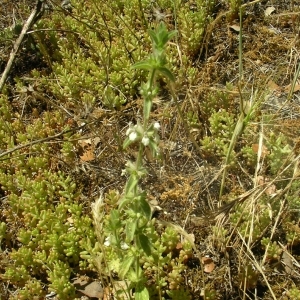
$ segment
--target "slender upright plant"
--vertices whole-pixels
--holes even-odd
[[[159,146],[158,148],[159,137],[158,133],[160,126],[158,122],[150,122],[150,116],[153,100],[158,94],[158,88],[156,80],[159,75],[165,76],[169,80],[174,81],[174,76],[167,67],[167,61],[165,53],[165,49],[168,42],[176,33],[175,31],[168,32],[165,25],[161,22],[156,30],[149,30],[153,46],[153,50],[149,58],[134,65],[133,68],[146,70],[149,71],[149,77],[147,81],[142,84],[140,91],[144,100],[143,105],[143,115],[142,122],[138,121],[136,125],[130,124],[126,133],[127,137],[124,142],[123,147],[126,148],[133,144],[139,147],[138,153],[136,161],[127,161],[125,173],[128,177],[123,194],[120,198],[116,207],[110,211],[105,231],[106,240],[104,245],[109,248],[109,252],[118,262],[110,269],[118,273],[119,277],[127,281],[130,285],[130,289],[134,289],[134,299],[149,299],[149,292],[145,284],[146,280],[142,267],[145,256],[156,256],[152,253],[157,251],[157,245],[154,245],[153,232],[155,229],[150,206],[147,200],[146,192],[142,190],[139,184],[141,178],[147,174],[147,170],[143,165],[143,157],[145,148],[148,147],[155,158],[159,153]]]

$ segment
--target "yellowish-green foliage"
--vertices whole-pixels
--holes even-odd
[[[171,227],[161,226],[152,218],[146,195],[139,185],[141,179],[147,173],[141,163],[144,147],[149,146],[153,155],[159,152],[159,127],[148,121],[153,99],[165,93],[166,78],[161,78],[150,88],[145,82],[156,61],[147,59],[154,43],[147,32],[164,20],[169,30],[177,30],[177,34],[165,50],[166,57],[156,65],[158,71],[171,78],[171,71],[175,76],[174,90],[179,93],[197,83],[200,72],[196,62],[203,46],[206,30],[211,21],[217,1],[125,0],[114,1],[74,0],[70,12],[57,7],[36,24],[32,34],[38,49],[51,70],[47,75],[40,71],[33,71],[37,85],[32,88],[30,79],[16,79],[16,95],[27,105],[37,94],[45,92],[47,109],[23,111],[14,107],[9,97],[4,92],[0,98],[0,193],[3,209],[0,221],[0,250],[10,249],[0,278],[15,292],[9,299],[40,299],[53,290],[60,299],[75,299],[75,288],[70,280],[81,272],[97,271],[106,278],[116,275],[131,282],[128,290],[146,287],[151,299],[189,299],[191,292],[187,288],[183,274],[187,271],[186,261],[194,254],[187,240],[180,245],[178,232]],[[297,151],[284,134],[274,130],[272,115],[260,117],[260,105],[247,124],[230,155],[227,183],[232,192],[219,199],[228,203],[237,197],[236,187],[246,190],[255,186],[254,196],[244,202],[240,201],[230,213],[227,225],[213,228],[215,252],[225,252],[232,241],[245,252],[254,247],[260,254],[254,260],[263,261],[271,268],[273,262],[280,263],[284,243],[291,251],[300,244],[299,215],[299,195],[300,187]],[[115,190],[106,193],[94,206],[92,222],[90,204],[95,198],[85,199],[73,173],[78,159],[78,140],[82,137],[76,125],[84,125],[89,113],[96,107],[118,111],[126,102],[132,102],[142,95],[145,100],[147,122],[128,125],[128,133],[124,146],[143,144],[136,164],[130,161],[126,166],[128,179],[122,196]],[[182,122],[186,122],[191,132],[202,132],[197,136],[202,158],[221,166],[224,162],[240,111],[239,104],[241,95],[233,83],[221,89],[214,89],[192,96],[191,105],[186,108]],[[249,260],[253,252],[245,258],[243,253],[238,258],[239,272],[235,289],[252,290],[258,286],[260,273]],[[199,294],[199,285],[206,299],[218,299],[216,288],[211,284],[208,276],[203,288],[201,279],[193,291]],[[237,18],[241,1],[226,1],[231,18]],[[287,296],[291,299],[299,299],[299,290],[289,282]],[[261,134],[264,150],[259,160],[258,153]],[[263,100],[253,97],[252,101],[259,104]],[[132,65],[142,61],[137,70]],[[261,123],[268,129],[260,132]],[[52,139],[46,138],[64,133]],[[132,141],[130,133],[136,133]]]
[[[11,224],[17,220],[19,224],[14,233],[18,246],[8,256],[13,263],[7,265],[3,278],[13,284],[18,291],[17,297],[24,299],[45,295],[46,291],[42,289],[42,281],[45,277],[49,283],[48,291],[54,291],[60,299],[71,299],[75,297],[75,288],[70,282],[71,275],[81,270],[85,271],[94,269],[92,255],[102,256],[97,247],[91,219],[87,216],[83,216],[83,208],[80,202],[80,191],[72,179],[61,170],[76,158],[74,150],[76,145],[76,136],[65,122],[64,112],[51,110],[31,119],[28,126],[20,115],[15,115],[5,95],[1,99],[1,151],[14,150],[3,156],[0,172],[0,184],[6,195],[5,199],[8,208],[4,212],[5,224]],[[66,36],[54,36],[51,32],[48,37],[52,41],[57,41],[58,53],[54,42],[50,48],[58,60],[52,63],[53,74],[44,79],[44,83],[67,109],[79,110],[83,108],[88,111],[97,101],[108,107],[118,107],[138,92],[137,85],[143,77],[134,78],[135,74],[142,74],[132,70],[131,65],[142,58],[148,49],[143,41],[146,30],[146,24],[141,25],[141,33],[130,28],[137,19],[134,8],[138,8],[139,2],[119,6],[112,3],[106,7],[106,15],[102,16],[95,3],[77,3],[71,16],[63,19],[57,14],[50,22],[61,22],[67,31]],[[159,238],[151,221],[147,227],[140,225],[147,231],[139,236],[141,241],[148,234],[156,252],[146,260],[141,256],[141,263],[148,277],[158,278],[156,284],[159,289],[166,287],[173,298],[189,294],[180,287],[183,280],[181,274],[186,267],[183,263],[191,251],[186,242],[178,257],[173,257],[173,252],[179,240],[177,232],[168,230]],[[105,273],[114,271],[124,275],[124,261],[105,250],[104,259],[109,268]],[[34,142],[63,132],[60,143]],[[50,56],[39,34],[36,38],[38,47],[48,61]],[[150,143],[155,151],[157,141],[155,128],[152,124],[148,131],[149,139],[153,130],[153,139]],[[26,94],[29,89],[22,87],[23,81],[18,81],[17,88]],[[1,226],[1,238],[5,241],[7,226]],[[157,294],[157,289],[149,285],[149,290],[153,295]],[[168,62],[163,59],[160,66],[164,66]],[[75,15],[80,15],[80,21],[74,19]],[[135,283],[132,273],[128,278]],[[146,107],[146,112],[150,113],[151,107]],[[105,26],[106,20],[114,20]],[[109,264],[111,254],[113,265]],[[107,227],[111,226],[114,221],[110,221]],[[100,26],[99,32],[94,28]],[[132,219],[128,224],[136,222]]]
[[[20,289],[17,298],[12,297],[11,299],[30,299],[34,296],[40,297],[45,294],[41,282],[38,278],[47,278],[50,290],[56,291],[61,299],[71,299],[74,295],[74,288],[69,280],[71,273],[76,270],[93,268],[88,261],[80,259],[80,253],[95,242],[95,233],[91,226],[92,222],[89,217],[83,215],[83,209],[80,203],[79,192],[74,181],[60,170],[57,158],[52,156],[61,147],[47,143],[36,143],[15,151],[11,154],[2,155],[0,167],[0,183],[2,190],[5,194],[2,215],[6,223],[5,227],[1,226],[1,246],[5,246],[5,240],[13,239],[16,247],[10,254],[11,263],[7,265],[3,278]],[[35,120],[28,126],[18,117],[13,114],[6,96],[2,95],[0,99],[1,105],[0,117],[1,151],[28,144],[33,141],[52,135],[59,129],[68,129],[63,127],[63,115],[58,112],[46,112],[42,118]],[[9,228],[15,232],[9,232]]]
[[[54,28],[59,30],[56,34],[52,32],[45,34],[44,32],[36,33],[37,43],[40,49],[45,49],[44,39],[50,39],[52,47],[59,47],[59,53],[54,49],[51,57],[59,60],[52,63],[53,73],[50,80],[45,78],[52,92],[63,102],[67,102],[69,106],[84,106],[87,111],[96,103],[100,103],[110,108],[118,108],[132,98],[137,96],[140,82],[145,78],[144,71],[135,71],[130,68],[133,64],[145,58],[149,52],[151,45],[147,32],[148,28],[155,26],[162,20],[175,17],[173,29],[178,29],[178,39],[180,51],[184,51],[185,55],[181,57],[182,63],[178,65],[179,57],[178,48],[171,46],[168,54],[170,63],[175,74],[179,73],[179,78],[184,79],[188,71],[192,77],[191,60],[200,48],[205,29],[210,19],[210,15],[214,6],[214,1],[197,1],[192,5],[179,1],[159,1],[155,2],[134,0],[135,1],[73,1],[71,14],[55,13],[47,20],[42,21],[36,28]]]
[[[3,213],[4,222],[1,223],[1,236],[2,246],[10,238],[15,239],[16,246],[9,256],[11,263],[7,264],[3,278],[13,284],[17,292],[16,299],[30,299],[43,296],[50,291],[55,291],[60,299],[72,299],[75,295],[75,288],[70,282],[70,277],[80,270],[93,270],[93,255],[102,256],[97,247],[91,219],[83,213],[83,207],[80,203],[80,191],[71,177],[65,174],[62,170],[75,160],[76,135],[70,129],[62,110],[50,110],[39,116],[37,108],[27,125],[20,115],[15,115],[6,96],[2,94],[1,99],[0,133],[1,151],[15,150],[1,157],[0,176],[0,185],[5,194],[6,209]],[[42,78],[38,70],[33,73],[39,81],[39,93],[43,87],[56,98],[65,111],[85,116],[94,105],[102,105],[109,108],[117,108],[138,95],[141,82],[145,79],[145,71],[131,69],[133,64],[144,59],[151,49],[151,42],[147,33],[148,29],[158,24],[161,20],[180,12],[173,26],[180,25],[178,38],[182,46],[191,56],[195,55],[202,39],[212,5],[208,6],[206,2],[199,1],[192,7],[179,1],[160,1],[156,3],[134,0],[136,1],[72,1],[72,13],[63,12],[59,9],[46,16],[37,24],[32,35],[35,39],[37,48],[53,72]],[[180,287],[183,280],[181,273],[186,267],[183,263],[191,251],[186,244],[178,257],[173,257],[173,253],[178,241],[178,233],[168,230],[160,238],[153,227],[149,222],[148,233],[157,253],[141,261],[148,276],[157,278],[157,285],[161,289],[167,286],[170,294],[175,299],[184,296],[187,300],[188,294]],[[186,56],[183,60],[184,65],[178,65],[178,49],[173,45],[170,53],[170,64],[176,73],[180,73],[184,78],[190,62]],[[34,99],[31,94],[32,89],[26,81],[18,80],[17,88],[21,96]],[[63,132],[68,132],[60,136],[60,142],[32,142]],[[118,260],[114,255],[111,261],[116,264],[108,266],[108,271],[118,270],[117,264]],[[19,225],[14,227],[13,235],[9,235],[8,230],[16,221]],[[49,282],[48,291],[42,288],[44,280]],[[148,290],[154,295],[158,291],[150,285]],[[109,262],[110,254],[105,250],[105,259]],[[161,267],[157,266],[158,261],[150,261],[159,259]],[[190,25],[194,28],[191,36]]]

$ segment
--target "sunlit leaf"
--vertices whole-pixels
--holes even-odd
[[[109,223],[112,230],[114,231],[120,228],[121,224],[120,218],[120,214],[118,210],[111,210],[110,215]]]
[[[128,193],[125,198],[124,196],[120,201],[119,204],[119,209],[123,209],[124,207],[125,206],[131,202],[132,200],[133,202],[133,198],[132,196],[128,196]]]
[[[130,268],[134,262],[135,261],[135,257],[131,255],[130,256],[126,256],[123,260],[121,264],[120,269],[119,276],[124,279]]]
[[[175,78],[171,71],[167,68],[163,67],[159,67],[156,69],[170,80],[174,82],[175,80]]]
[[[146,285],[138,285],[135,292],[135,300],[149,300],[149,293],[146,287],[144,286]]]
[[[151,60],[146,60],[144,61],[138,62],[133,65],[132,68],[138,69],[151,70],[153,69],[153,64]]]
[[[126,184],[125,191],[126,194],[130,194],[136,187],[138,183],[138,179],[135,175],[131,174]]]
[[[127,239],[129,242],[133,241],[133,240],[135,236],[136,231],[137,223],[136,221],[130,221],[132,222],[128,222],[127,221],[125,230]]]

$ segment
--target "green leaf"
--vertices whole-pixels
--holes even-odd
[[[153,64],[152,60],[149,59],[147,60],[135,63],[132,67],[133,68],[137,69],[152,70],[153,68]]]
[[[177,31],[170,31],[169,33],[166,26],[162,21],[157,28],[156,31],[149,32],[149,36],[150,35],[155,47],[153,48],[163,49],[170,39],[172,39],[177,33]],[[154,37],[155,34],[155,39]]]
[[[149,239],[146,235],[142,234],[139,234],[137,237],[141,247],[146,254],[147,256],[151,256],[151,243]]]
[[[126,279],[131,283],[134,284],[139,282],[140,280],[140,278],[138,278],[138,274],[136,272],[132,267],[131,270],[130,268],[126,275]],[[142,270],[141,271],[142,273]]]
[[[118,208],[121,210],[121,209],[125,207],[123,206],[127,206],[126,205],[134,200],[134,197],[132,197],[127,195],[120,200]]]
[[[146,287],[144,286],[146,285],[138,285],[135,292],[135,300],[147,300],[151,299],[149,297],[149,293]]]
[[[135,261],[135,257],[133,256],[128,256],[124,258],[121,264],[120,269],[119,276],[123,279],[124,279],[130,268],[134,262]]]
[[[171,71],[167,68],[163,67],[157,67],[157,70],[164,75],[170,80],[174,82],[175,80],[175,78]]]
[[[132,174],[131,174],[126,184],[125,189],[125,194],[130,194],[136,187],[138,183],[138,179],[136,175]]]
[[[118,210],[111,210],[110,215],[109,223],[110,225],[110,229],[114,231],[120,228],[121,227],[120,214]]]
[[[150,220],[152,215],[151,208],[149,204],[145,199],[144,197],[141,197],[139,201],[140,202],[138,202],[143,214],[147,219],[148,220]]]
[[[164,47],[168,41],[168,32],[166,27],[164,23],[161,22],[158,27],[156,31],[157,39],[158,39],[158,43],[156,43],[161,49],[164,48]]]
[[[126,233],[126,238],[128,239],[125,239],[129,242],[133,241],[134,237],[136,232],[137,224],[136,220],[135,220],[127,222],[125,231]]]
[[[157,36],[157,32],[153,30],[149,29],[151,30],[148,30],[148,34],[149,34],[151,39],[153,43],[153,44],[157,45],[159,44],[159,40]]]

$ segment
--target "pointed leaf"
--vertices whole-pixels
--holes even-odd
[[[135,300],[147,300],[151,299],[149,297],[149,293],[146,287],[144,286],[146,285],[138,285],[137,289],[136,287],[135,296]]]
[[[119,203],[119,206],[118,207],[120,210],[124,208],[124,206],[125,206],[130,202],[134,200],[134,198],[129,196],[128,196],[121,198],[121,199]]]
[[[135,258],[134,256],[128,256],[124,258],[121,264],[120,269],[119,276],[123,279],[124,279],[130,268],[134,262]]]
[[[157,45],[159,42],[157,35],[157,32],[153,30],[149,29],[151,30],[148,30],[148,34],[149,34],[151,39],[153,43],[153,44]]]
[[[175,77],[174,76],[170,70],[164,67],[157,67],[157,70],[164,75],[170,80],[174,82],[175,81]]]
[[[128,138],[126,138],[123,144],[123,149],[125,149],[133,142]]]
[[[133,268],[129,269],[129,270],[126,275],[126,279],[131,283],[134,284],[139,282],[140,278],[138,278],[136,271]]]
[[[138,180],[136,176],[132,174],[131,174],[126,184],[125,189],[125,194],[129,194],[134,190],[138,183]]]
[[[109,223],[112,230],[114,231],[120,228],[121,226],[120,218],[120,214],[118,210],[111,210],[110,215]]]
[[[159,153],[159,149],[157,144],[158,143],[150,140],[148,147],[151,149],[151,153],[153,157],[157,157],[158,153]]]
[[[151,255],[151,243],[149,239],[146,235],[142,234],[140,234],[136,237],[138,237],[138,242],[139,242],[141,247],[148,257],[149,256]]]
[[[162,46],[165,47],[165,46],[168,42],[170,40],[177,34],[177,31],[170,31],[169,33],[165,25],[164,25],[160,27],[159,35],[159,39]]]
[[[132,68],[139,69],[151,70],[153,68],[153,64],[151,60],[148,59],[148,60],[143,61],[135,63],[132,67]]]
[[[148,202],[143,198],[142,198],[139,200],[139,204],[143,214],[147,219],[148,220],[150,220],[152,215],[151,208]]]
[[[164,49],[169,40],[168,37],[168,36],[167,32],[161,32],[160,35],[159,40],[160,38],[160,48],[163,49]]]
[[[127,238],[126,240],[130,242],[133,241],[133,240],[135,236],[137,226],[137,222],[135,221],[133,221],[129,222],[131,221],[127,222],[125,231],[126,233],[126,238]]]

